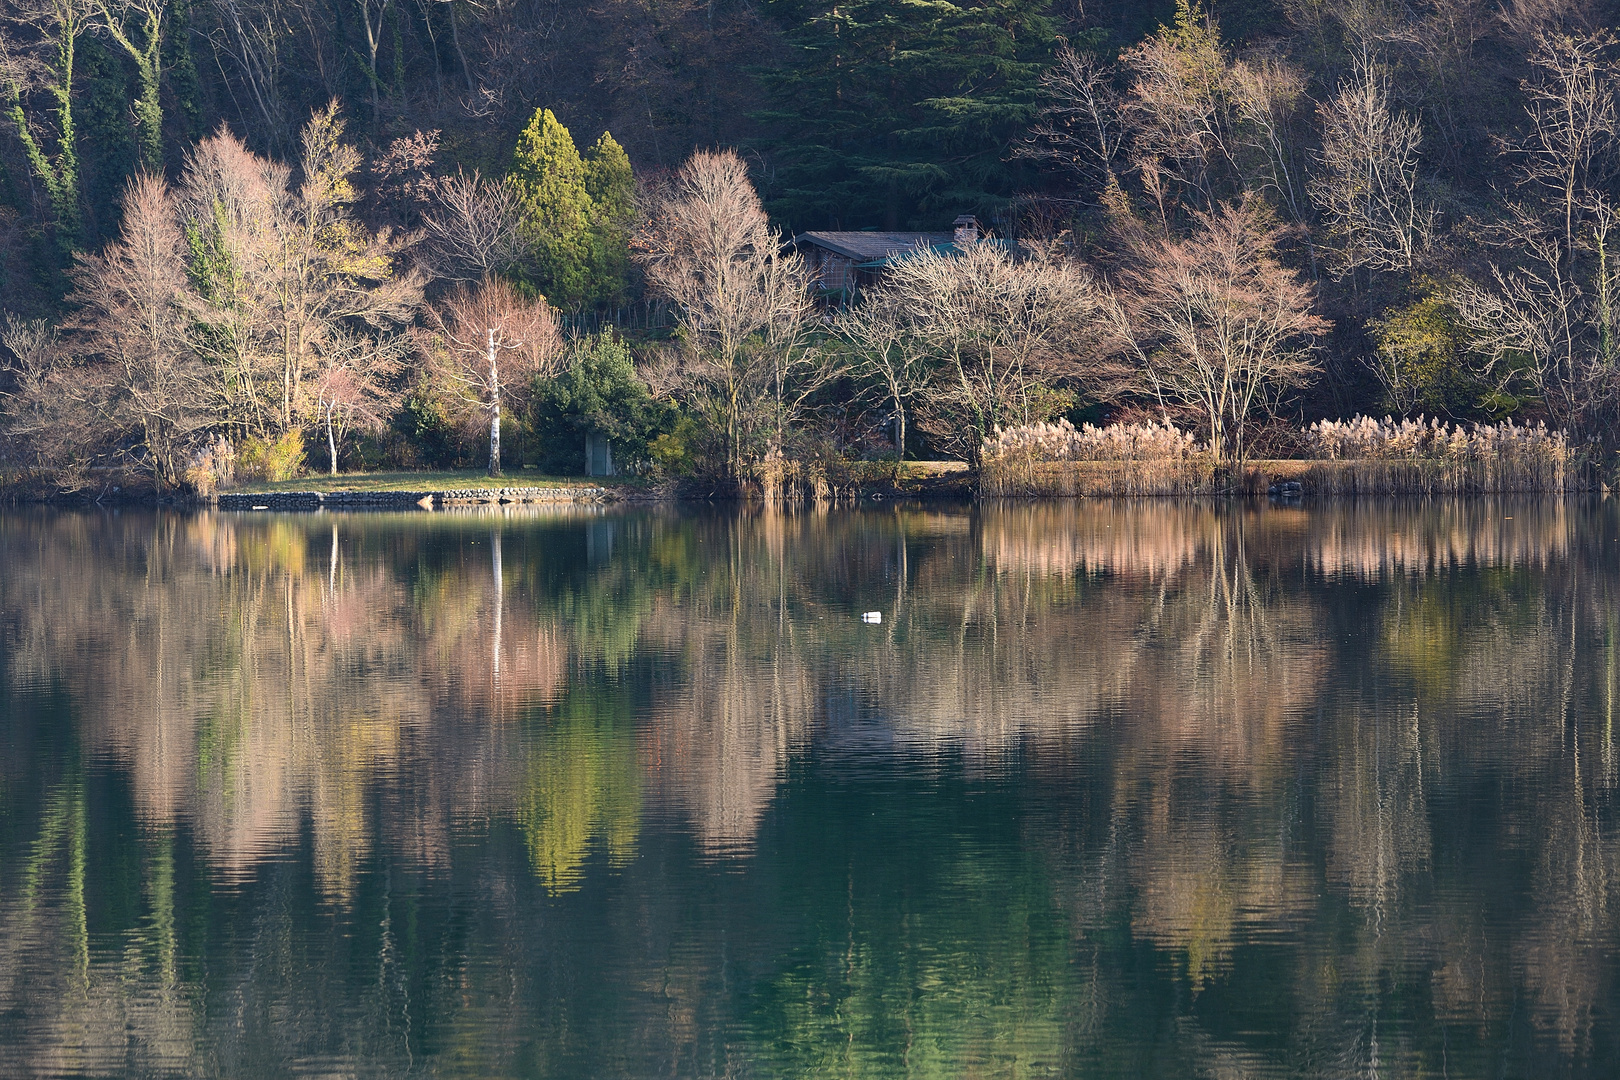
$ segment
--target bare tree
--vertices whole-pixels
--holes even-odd
[[[957,252],[922,249],[902,259],[867,303],[875,306],[867,342],[885,349],[890,359],[874,356],[867,363],[883,363],[894,369],[896,390],[919,375],[914,366],[924,363],[932,375],[916,389],[924,412],[920,423],[940,444],[977,466],[983,442],[999,427],[1044,420],[1069,399],[1051,391],[1053,383],[1083,374],[1092,352],[1085,337],[1097,314],[1099,298],[1091,275],[1071,263],[1038,258],[1019,259],[996,242],[979,242]]]
[[[880,288],[870,291],[861,303],[839,315],[835,325],[839,333],[854,349],[858,358],[850,372],[856,376],[874,378],[880,383],[891,409],[892,436],[898,459],[904,459],[907,434],[907,409],[915,395],[927,385],[934,374],[926,353],[913,334],[910,318],[903,299],[895,289]]]
[[[1612,301],[1620,280],[1608,249],[1617,216],[1609,203],[1598,199],[1593,205],[1593,240],[1599,257],[1590,272],[1576,276],[1566,256],[1561,230],[1520,208],[1504,228],[1508,235],[1505,246],[1516,255],[1516,266],[1494,266],[1491,287],[1467,281],[1460,284],[1454,297],[1463,320],[1473,333],[1473,346],[1490,359],[1499,384],[1527,383],[1528,396],[1540,401],[1553,425],[1586,440],[1620,443],[1620,425],[1616,415],[1620,400],[1620,325]]]
[[[1620,65],[1611,53],[1618,40],[1612,31],[1605,29],[1586,35],[1538,32],[1530,59],[1535,74],[1521,84],[1528,99],[1526,110],[1533,126],[1521,148],[1524,181],[1543,190],[1561,214],[1565,258],[1573,257],[1579,216],[1588,191],[1600,188],[1614,171],[1617,128],[1616,86],[1620,79]]]
[[[1503,0],[1497,17],[1509,32],[1526,42],[1534,42],[1539,35],[1552,32],[1589,30],[1596,22],[1592,0]]]
[[[438,203],[445,181],[435,173],[436,158],[439,151],[440,131],[435,129],[393,139],[370,163],[371,185],[369,196],[371,215],[376,223],[407,230],[420,228],[425,213]]]
[[[1232,64],[1229,85],[1237,121],[1235,140],[1250,147],[1258,155],[1258,168],[1243,168],[1247,188],[1257,191],[1270,191],[1295,225],[1305,225],[1307,218],[1303,165],[1295,121],[1305,97],[1306,73],[1281,57],[1263,51]]]
[[[369,82],[373,119],[374,123],[380,116],[379,86],[381,81],[377,70],[377,59],[388,14],[394,0],[356,0],[368,50],[368,62],[366,66],[366,74]]]
[[[119,238],[100,254],[82,257],[74,273],[76,289],[71,299],[80,306],[76,325],[82,332],[82,349],[105,393],[100,396],[102,417],[116,433],[134,428],[147,465],[161,487],[180,483],[191,440],[217,418],[206,372],[198,362],[185,337],[194,310],[185,269],[185,242],[177,225],[171,194],[161,179],[144,174],[131,181],[123,201],[123,226]]]
[[[1281,392],[1304,383],[1318,368],[1312,355],[1314,341],[1329,325],[1311,312],[1314,291],[1275,258],[1281,231],[1258,199],[1195,214],[1196,230],[1189,239],[1148,242],[1135,255],[1134,265],[1118,276],[1104,309],[1120,347],[1134,362],[1134,385],[1154,398],[1168,423],[1183,410],[1201,416],[1216,460],[1231,464],[1244,460],[1248,430],[1255,417],[1272,410]]]
[[[1617,278],[1610,246],[1617,214],[1603,190],[1615,171],[1616,138],[1620,131],[1616,94],[1620,68],[1613,55],[1617,39],[1611,30],[1569,34],[1539,28],[1534,35],[1533,75],[1523,83],[1532,127],[1524,143],[1507,150],[1520,156],[1522,183],[1545,196],[1537,205],[1514,205],[1495,231],[1507,261],[1492,267],[1490,284],[1463,282],[1456,294],[1457,307],[1502,386],[1516,384],[1546,410],[1550,422],[1582,439],[1611,446],[1620,443],[1620,360],[1614,304]]]
[[[1093,188],[1102,189],[1115,177],[1115,163],[1120,153],[1125,133],[1119,96],[1113,84],[1117,74],[1111,66],[1100,64],[1090,54],[1077,52],[1065,44],[1059,48],[1052,67],[1042,76],[1041,88],[1046,100],[1028,137],[1015,153],[1062,168]]]
[[[262,10],[255,0],[213,0],[219,27],[209,36],[214,49],[234,60],[259,115],[263,130],[272,148],[278,150],[284,147],[288,123],[287,108],[282,97],[283,65],[282,53],[288,31],[285,20],[277,10]]]
[[[691,157],[666,188],[653,194],[634,248],[653,292],[676,303],[690,353],[688,370],[697,389],[710,396],[724,437],[727,474],[741,480],[758,448],[751,445],[761,430],[768,432],[772,450],[779,451],[786,432],[811,393],[828,375],[825,359],[804,348],[804,333],[811,311],[807,274],[802,258],[784,251],[782,234],[771,227],[741,159],[733,152],[698,152]]]
[[[339,447],[346,433],[353,429],[374,433],[384,429],[402,401],[401,382],[408,340],[405,335],[376,336],[361,334],[343,334],[334,342],[319,378],[317,389],[317,419],[324,429],[328,446],[330,475],[338,475]]]
[[[1161,30],[1121,56],[1121,62],[1134,77],[1125,109],[1135,134],[1139,164],[1155,174],[1143,180],[1151,186],[1172,176],[1188,187],[1205,207],[1213,203],[1217,176],[1233,159],[1231,142],[1232,124],[1228,63],[1215,22],[1195,0],[1179,0],[1175,24]],[[1159,163],[1172,163],[1170,170],[1155,167]]]
[[[489,475],[500,476],[500,430],[503,399],[521,398],[529,392],[536,377],[555,373],[564,355],[563,341],[555,316],[543,299],[526,299],[502,279],[490,278],[474,288],[458,286],[441,305],[429,309],[430,334],[424,344],[434,370],[463,418],[487,418],[490,442]]]
[[[8,312],[0,331],[0,433],[5,459],[18,464],[29,458],[34,466],[59,470],[76,465],[93,434],[81,390],[84,382],[62,344],[58,328],[45,319],[22,319]]]
[[[518,193],[507,180],[486,180],[475,170],[471,175],[461,172],[442,183],[435,209],[424,216],[423,222],[428,242],[444,273],[454,281],[477,281],[512,269],[523,261],[528,251],[522,228],[522,205]]]
[[[1453,175],[1463,172],[1461,153],[1466,118],[1476,106],[1480,91],[1475,54],[1477,44],[1486,37],[1499,10],[1487,0],[1430,0],[1427,11],[1413,29],[1413,45],[1427,84],[1421,99],[1439,134],[1443,154]]]
[[[1433,204],[1419,198],[1418,151],[1422,138],[1418,119],[1390,108],[1388,77],[1376,63],[1358,60],[1350,78],[1341,86],[1337,95],[1318,109],[1324,133],[1319,172],[1308,188],[1339,248],[1338,270],[1410,271],[1431,235],[1437,214]]]

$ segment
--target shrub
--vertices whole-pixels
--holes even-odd
[[[402,463],[415,467],[424,466],[437,469],[464,468],[472,459],[461,433],[450,420],[442,397],[424,380],[411,389],[394,421],[394,428],[404,439],[404,446],[407,452]]]
[[[664,476],[690,476],[695,470],[702,438],[702,432],[697,422],[691,416],[681,415],[675,423],[673,430],[656,436],[647,446],[648,455],[656,472]]]
[[[585,472],[584,452],[586,436],[594,433],[609,439],[622,472],[638,472],[650,463],[657,467],[664,464],[650,444],[671,433],[675,424],[674,409],[652,398],[645,384],[637,374],[629,348],[617,334],[601,334],[581,339],[572,344],[568,366],[555,376],[537,380],[528,417],[539,446],[538,464],[549,474],[575,474]],[[675,465],[675,447],[665,442],[663,456]]]
[[[292,428],[273,441],[254,436],[244,441],[236,455],[236,470],[244,479],[280,482],[296,478],[303,472],[305,465],[304,437],[302,431]]]

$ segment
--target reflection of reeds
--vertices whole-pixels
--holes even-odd
[[[983,556],[998,572],[1052,576],[1091,573],[1162,581],[1196,562],[1230,523],[1244,519],[1246,542],[1274,565],[1303,568],[1324,576],[1375,580],[1390,575],[1426,575],[1457,567],[1540,567],[1568,552],[1571,526],[1570,508],[1561,500],[1458,500],[1413,506],[1381,501],[1362,502],[1319,513],[1298,510],[1225,512],[1208,503],[1147,500],[1132,504],[1044,503],[999,505],[982,513],[980,532]]]
[[[1058,577],[1084,571],[1161,581],[1191,564],[1206,547],[1216,514],[1209,505],[1144,500],[1137,504],[1094,507],[1067,503],[1010,504],[996,507],[982,515],[981,540],[984,557],[998,571]]]
[[[1563,501],[1489,501],[1457,500],[1412,507],[1395,504],[1363,503],[1337,509],[1332,513],[1307,515],[1308,524],[1297,554],[1306,565],[1325,576],[1374,580],[1387,575],[1427,575],[1458,567],[1541,567],[1567,552],[1570,536],[1569,509]]]

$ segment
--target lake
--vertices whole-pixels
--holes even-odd
[[[1282,505],[1156,501],[833,510],[515,508],[410,515],[0,512],[0,1076],[1610,1077],[1620,1073],[1620,779],[1614,728],[1620,637],[1620,505],[1603,501],[1477,501]]]

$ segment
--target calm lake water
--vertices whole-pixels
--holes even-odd
[[[1475,502],[1282,508],[1164,502],[813,512],[533,510],[394,515],[0,513],[0,1076],[1612,1077],[1620,1073],[1620,773],[1613,737],[1620,621],[1620,508],[1615,503]]]

